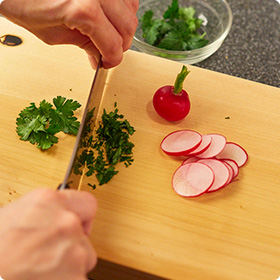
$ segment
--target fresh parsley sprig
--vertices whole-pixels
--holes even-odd
[[[141,26],[143,33],[142,35],[144,39],[148,44],[164,49],[181,51],[197,49],[207,45],[209,41],[205,39],[206,33],[198,33],[203,21],[195,16],[195,9],[192,7],[179,7],[178,0],[173,0],[171,4],[164,13],[162,19],[154,19],[152,10],[146,11],[140,20]]]
[[[58,142],[58,137],[54,135],[61,131],[68,134],[76,135],[79,129],[80,123],[74,115],[74,112],[82,105],[77,102],[58,95],[57,97],[53,99],[54,106],[45,100],[41,101],[38,108],[34,103],[30,103],[30,106],[22,110],[19,114],[19,116],[16,121],[17,126],[16,130],[21,140],[30,142],[43,150],[48,149]]]

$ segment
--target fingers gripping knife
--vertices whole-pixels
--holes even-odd
[[[86,137],[91,134],[94,128],[102,97],[107,75],[107,70],[101,67],[101,58],[100,58],[97,66],[87,102],[78,132],[75,144],[65,177],[62,183],[58,189],[64,189],[68,188],[78,190],[81,188],[81,184],[83,176],[83,174],[77,171],[77,165],[82,164],[78,161],[79,155],[87,148],[87,141],[85,141]]]

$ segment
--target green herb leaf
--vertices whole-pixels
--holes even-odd
[[[75,134],[76,136],[80,124],[77,120],[77,118],[73,116],[75,110],[81,106],[77,101],[68,100],[64,97],[59,96],[53,99],[56,109],[52,107],[54,106],[45,100],[41,101],[39,107],[36,107],[35,103],[30,103],[30,106],[25,108],[20,112],[16,122],[17,126],[17,132],[21,140],[28,141],[33,144],[36,144],[38,148],[40,148],[43,150],[48,149],[54,144],[58,142],[58,138],[54,135],[61,131],[68,133]]]
[[[104,109],[101,120],[93,133],[93,135],[89,133],[85,134],[83,146],[85,149],[78,158],[74,168],[76,174],[81,174],[84,165],[86,167],[85,176],[91,176],[95,174],[100,186],[110,181],[118,172],[115,167],[118,163],[123,162],[127,168],[133,162],[132,151],[134,145],[130,140],[130,136],[134,134],[135,130],[118,110],[115,103],[115,109],[108,113]],[[90,132],[92,123],[90,118],[88,118],[86,123],[88,127],[86,130]],[[89,115],[92,119],[93,114],[89,111]],[[89,186],[96,187],[96,185],[89,184]]]
[[[174,50],[184,50],[184,41],[181,32],[175,31],[177,30],[173,30],[169,32],[165,35],[165,36],[157,46],[158,47],[163,49]]]
[[[164,13],[162,19],[154,19],[153,11],[150,10],[146,11],[140,20],[143,33],[141,33],[146,43],[164,49],[182,51],[200,48],[208,44],[209,41],[205,39],[206,33],[201,34],[200,29],[203,22],[204,21],[194,16],[196,12],[193,7],[179,7],[178,0],[173,0]]]
[[[73,101],[72,99],[65,100],[67,99],[64,97],[58,96],[58,97],[53,99],[53,102],[58,111],[62,113],[64,117],[73,116],[75,110],[76,110],[81,107],[81,103],[80,105],[77,101]]]
[[[163,16],[164,19],[168,19],[172,20],[180,18],[179,17],[179,7],[178,0],[173,0],[170,6],[169,5]]]

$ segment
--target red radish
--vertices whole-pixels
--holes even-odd
[[[233,179],[238,176],[239,172],[239,168],[236,162],[230,159],[224,159],[221,161],[225,162],[232,167],[233,171]]]
[[[192,163],[188,163],[179,167],[175,172],[172,179],[172,184],[175,191],[178,194],[185,197],[195,197],[200,195],[206,192],[210,188],[213,183],[214,179],[214,174],[211,168],[202,163],[194,162]]]
[[[222,162],[216,159],[201,159],[197,162],[199,163],[203,163],[210,167],[213,171],[215,176],[214,181],[212,185],[207,191],[208,192],[212,192],[217,190],[225,186],[229,180],[230,174],[229,168]]]
[[[189,156],[193,156],[198,155],[204,152],[210,145],[212,141],[212,137],[209,135],[202,135],[202,140],[200,144],[196,149],[191,152],[188,153]]]
[[[248,155],[246,151],[239,145],[235,143],[231,142],[227,142],[224,149],[217,155],[216,154],[216,158],[221,159],[230,159],[236,162],[238,166],[239,167],[243,166],[247,161],[248,159]]]
[[[153,105],[157,113],[163,118],[169,121],[177,121],[181,120],[187,116],[190,110],[190,102],[189,97],[187,93],[183,88],[183,83],[186,77],[191,71],[188,71],[186,66],[183,66],[181,72],[177,76],[174,86],[168,85],[162,87],[158,89],[155,93],[153,97]]]
[[[197,148],[201,142],[202,140],[202,135],[197,132],[190,130],[179,130],[169,134],[162,140],[161,144],[161,148],[166,154],[174,156],[180,156],[185,155],[189,152]]]
[[[202,158],[210,158],[214,157],[221,152],[224,148],[226,144],[226,139],[223,135],[217,134],[207,134],[211,136],[212,140],[208,148],[202,153],[198,155],[197,156],[197,157]]]

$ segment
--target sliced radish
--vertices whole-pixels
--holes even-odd
[[[225,165],[229,170],[229,177],[225,185],[225,186],[229,184],[233,180],[234,176],[234,170],[232,166],[226,162],[221,160],[221,162],[225,164]]]
[[[239,168],[237,164],[234,160],[228,159],[222,159],[222,161],[226,162],[228,164],[232,167],[234,173],[233,174],[233,179],[238,176],[239,172]]]
[[[227,142],[224,149],[217,155],[216,154],[216,158],[221,159],[230,159],[236,162],[238,166],[239,167],[243,166],[247,161],[248,159],[248,155],[246,151],[239,145],[235,143],[231,142]]]
[[[197,157],[202,158],[212,158],[221,153],[221,152],[224,148],[226,144],[226,139],[223,135],[217,134],[207,134],[211,136],[212,140],[208,148],[202,153],[197,155]]]
[[[209,135],[202,135],[202,140],[199,146],[194,150],[188,153],[188,155],[194,156],[202,153],[209,147],[212,141],[212,137]]]
[[[166,154],[174,156],[187,156],[188,158],[183,161],[181,166],[174,172],[172,180],[172,186],[176,193],[185,197],[194,197],[202,195],[204,193],[208,193],[216,191],[230,184],[239,174],[239,167],[243,166],[248,161],[248,154],[241,146],[235,143],[226,141],[226,137],[220,134],[212,134],[202,135],[195,131],[189,130],[179,130],[171,133],[164,138],[161,143],[161,148]]]
[[[198,147],[202,140],[202,137],[200,133],[190,130],[178,130],[180,131],[176,131],[169,134],[162,140],[161,144],[161,148],[166,154],[174,156],[179,156],[186,155],[187,153],[192,151]]]
[[[213,183],[211,187],[206,191],[209,192],[215,191],[225,186],[228,181],[230,176],[230,172],[228,167],[222,162],[216,159],[202,159],[197,162],[198,163],[203,163],[210,167],[213,170],[215,178]]]
[[[210,188],[214,181],[214,173],[212,169],[208,166],[203,163],[195,162],[192,163],[188,163],[179,167],[175,172],[172,179],[172,185],[176,193],[182,196],[187,197],[195,197],[200,195],[206,192]]]
[[[182,162],[182,165],[189,163],[198,161],[200,159],[198,158],[194,156],[195,157],[190,157],[186,159]]]

